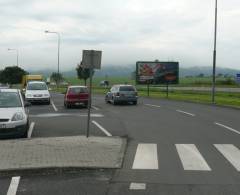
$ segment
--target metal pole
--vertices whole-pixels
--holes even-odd
[[[169,92],[169,87],[168,80],[166,84],[166,88],[167,98],[168,98],[169,94],[168,96]]]
[[[212,102],[214,105],[215,101],[215,94],[216,78],[215,79],[216,71],[216,49],[217,33],[217,7],[218,3],[217,0],[215,0],[215,22],[214,37],[214,44],[213,59],[213,68],[212,83]]]
[[[149,88],[149,82],[148,80],[147,89],[147,94],[149,98],[150,89]]]
[[[60,35],[61,34],[57,33],[58,37],[58,75],[60,72],[60,66],[59,68],[60,64]]]
[[[19,66],[19,54],[18,50],[16,50],[17,52],[17,66]]]
[[[91,66],[89,70],[90,70],[90,79],[89,90],[88,105],[88,114],[87,127],[87,131],[86,135],[87,139],[89,137],[90,127],[90,121],[91,115],[90,117],[91,112],[92,98],[92,81],[93,65],[93,58],[94,52],[92,49],[91,54]]]

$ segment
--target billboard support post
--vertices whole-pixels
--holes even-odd
[[[169,84],[167,80],[166,85],[166,93],[168,99],[169,93]]]
[[[147,95],[149,98],[150,92],[150,81],[148,81],[147,86]]]

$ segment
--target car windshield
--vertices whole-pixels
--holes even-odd
[[[27,90],[47,90],[47,87],[45,83],[29,83],[27,87]]]
[[[20,97],[18,93],[16,92],[0,92],[0,108],[5,108],[18,107],[22,107],[22,105]]]
[[[130,86],[121,86],[119,90],[120,91],[135,91],[134,87]]]
[[[83,87],[77,87],[75,88],[71,88],[69,89],[69,93],[73,94],[86,93],[87,93],[87,88]]]

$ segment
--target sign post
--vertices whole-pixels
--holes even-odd
[[[169,93],[169,82],[167,80],[166,85],[166,93],[168,99]]]
[[[149,98],[150,92],[150,80],[148,80],[147,85],[147,95]]]
[[[236,75],[236,83],[240,84],[240,73],[239,73],[237,74]]]
[[[92,97],[92,84],[93,70],[96,69],[100,69],[101,67],[101,61],[102,53],[101,51],[89,50],[83,50],[82,62],[82,66],[85,68],[88,68],[90,72],[90,79],[89,88],[88,105],[88,111],[87,124],[86,137],[89,137],[90,131],[90,125],[91,115]]]

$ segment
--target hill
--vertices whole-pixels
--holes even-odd
[[[95,73],[95,77],[106,77],[104,76],[113,77],[129,77],[134,70],[135,72],[135,65],[130,65],[128,66],[103,66],[101,70],[96,70]],[[200,74],[204,74],[206,76],[210,76],[212,73],[212,67],[205,66],[205,67],[196,66],[196,67],[180,68],[180,77],[191,76],[196,76]],[[218,67],[216,70],[216,73],[219,74],[234,76],[238,73],[240,73],[240,70],[227,68]],[[47,77],[49,77],[54,70],[49,69],[46,69],[42,70],[35,71],[27,70],[32,74],[42,74]],[[64,71],[62,72],[65,78],[66,77],[76,77],[76,72],[73,68],[73,70]]]

